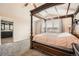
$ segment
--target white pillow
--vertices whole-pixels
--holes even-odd
[[[70,36],[72,35],[67,32],[63,32],[65,33],[60,33],[58,37],[65,37]]]

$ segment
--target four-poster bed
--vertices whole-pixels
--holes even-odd
[[[52,37],[51,41],[52,43],[51,44],[47,44],[46,41],[49,43],[49,41],[48,40],[49,38],[47,38],[48,35],[45,34],[42,34],[44,36],[43,39],[41,35],[37,35],[36,37],[33,37],[33,16],[36,16],[37,18],[43,19],[45,21],[47,20],[45,18],[43,18],[36,15],[35,14],[45,9],[52,7],[53,6],[61,5],[65,3],[47,3],[31,11],[31,37],[30,38],[31,38],[31,48],[39,50],[50,55],[73,55],[74,53],[73,53],[73,50],[70,48],[61,46],[61,45],[59,46],[60,43],[56,45],[54,44],[59,42],[58,40],[60,40],[61,41],[62,40],[63,41],[64,38],[66,41],[65,42],[67,41],[67,38],[65,37],[63,38],[63,37],[62,38],[57,37],[58,33],[56,35],[55,37],[57,37],[57,40],[58,42],[55,42],[54,39],[56,39],[56,38],[53,38],[54,36]],[[58,19],[58,18],[69,18],[70,17],[72,18],[72,29],[71,29],[71,32],[73,34],[73,20],[74,20],[74,14],[68,14],[69,15],[59,16],[59,17],[55,17],[53,19]],[[78,39],[75,36],[71,35],[69,33],[67,37],[70,37],[68,39],[72,39],[72,40],[70,40],[71,43],[69,44],[69,47],[70,47],[70,44],[74,42],[71,42],[72,40]],[[68,13],[68,10],[67,10],[67,13]],[[40,42],[37,41],[40,40]],[[58,35],[60,36],[61,34]],[[78,41],[76,40],[77,43]],[[61,44],[63,45],[64,43]],[[68,7],[68,9],[70,8]],[[42,39],[41,41],[40,39]],[[51,44],[53,45],[51,46]],[[40,38],[40,39],[37,39]],[[41,43],[41,42],[43,42]],[[69,4],[70,5],[70,4]],[[64,34],[65,35],[65,34]],[[70,36],[69,35],[70,35]],[[72,38],[73,38],[73,39]],[[34,40],[33,39],[34,39]]]

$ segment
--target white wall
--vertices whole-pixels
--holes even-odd
[[[30,33],[30,15],[29,12],[26,11],[27,12],[19,13],[19,16],[23,16],[23,18],[19,18],[19,19],[15,20],[14,24],[15,28],[14,28],[14,33],[15,33],[14,37],[15,38],[14,41],[24,40],[24,39],[27,39]],[[19,12],[22,12],[22,10],[20,10]],[[25,10],[24,10],[25,11]],[[24,14],[25,13],[25,14]]]
[[[41,28],[41,24],[42,26],[41,22],[44,20],[34,17],[33,18],[33,35],[39,34],[41,30],[40,31]]]
[[[26,43],[28,43],[23,47],[26,47],[28,50],[30,46],[30,39],[28,39],[30,36],[30,11],[32,8],[33,7],[29,5],[26,7],[24,7],[24,4],[18,3],[20,4],[14,3],[16,4],[9,4],[5,3],[7,4],[1,4],[0,2],[0,16],[9,18],[13,20],[14,24],[14,35],[13,39],[14,37],[14,42],[15,42],[19,41],[24,40],[26,39]],[[1,32],[1,31],[0,30],[0,32]],[[1,42],[1,41],[0,40],[0,42]]]
[[[1,44],[1,28],[0,30],[0,46]],[[0,18],[0,29],[1,27],[1,16]]]
[[[63,21],[63,28],[64,32],[69,32],[69,26],[71,28],[72,23],[72,19],[70,18],[66,18],[62,19]]]
[[[24,4],[9,4],[5,3],[7,4],[0,4],[0,16],[7,17],[13,19],[14,23],[14,40],[15,42],[21,40],[27,39],[30,33],[30,12],[28,11],[32,8],[29,4],[27,7],[24,7]]]

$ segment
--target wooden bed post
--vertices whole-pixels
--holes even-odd
[[[72,23],[71,32],[73,35],[74,27],[74,14],[72,17]]]
[[[46,20],[44,18],[45,27],[44,31],[46,34],[46,26],[47,28],[46,24]]]
[[[30,48],[32,48],[32,44],[33,36],[33,16],[31,12],[31,31],[30,35],[31,33],[30,40]]]

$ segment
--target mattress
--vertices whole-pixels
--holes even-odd
[[[70,44],[75,43],[79,43],[79,39],[73,35],[69,33],[65,32],[63,33],[46,33],[38,34],[34,36],[33,41],[34,41],[44,44],[52,46],[52,45],[63,46],[61,47],[71,48],[73,46]]]

